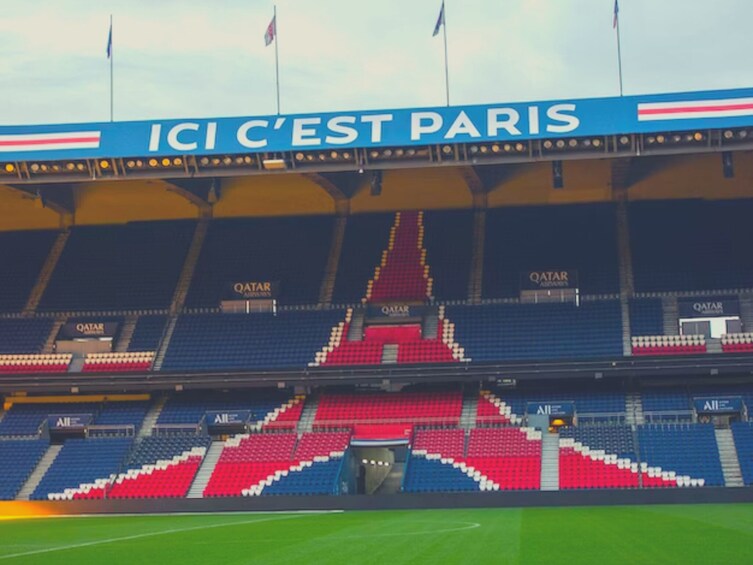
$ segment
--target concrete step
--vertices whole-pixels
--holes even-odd
[[[141,438],[151,435],[152,430],[156,423],[167,399],[167,396],[160,396],[155,398],[146,415],[136,437]]]
[[[172,316],[168,322],[162,337],[153,365],[153,371],[160,371],[174,331],[177,324],[178,316]]]
[[[211,444],[205,456],[186,497],[188,498],[203,498],[203,493],[219,460],[224,447],[224,442],[220,441],[216,441]]]
[[[363,341],[364,316],[364,312],[360,310],[354,310],[352,314],[347,336],[346,337],[347,341]]]
[[[74,354],[69,365],[68,370],[69,373],[80,373],[82,370],[84,365],[85,357],[83,354]]]
[[[559,490],[559,434],[544,431],[542,434],[542,456],[541,479],[541,491],[555,491]]]
[[[313,425],[318,407],[318,397],[310,396],[304,400],[304,406],[297,428],[297,432],[300,434],[313,432]]]
[[[727,428],[716,428],[715,433],[719,455],[726,487],[740,487],[744,486],[736,448],[731,430]]]
[[[463,430],[469,430],[476,427],[476,418],[478,407],[479,396],[478,391],[473,390],[465,393],[463,397],[463,402],[459,425]]]
[[[398,344],[384,344],[381,362],[383,364],[397,364],[398,356]]]
[[[117,343],[114,348],[114,352],[127,352],[138,320],[138,316],[126,316],[122,327],[120,333]]]
[[[45,453],[32,473],[21,488],[15,500],[29,500],[31,496],[47,472],[62,449],[63,445],[51,445]]]

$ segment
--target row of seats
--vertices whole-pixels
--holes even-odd
[[[82,372],[131,372],[146,371],[150,370],[155,354],[154,350],[149,352],[105,353],[90,353],[85,356]]]
[[[261,494],[306,494],[335,492],[340,465],[324,465],[333,459],[341,458],[350,441],[350,433],[315,432],[303,434],[300,439],[295,433],[256,433],[237,437],[227,441],[203,494],[207,497],[218,497]],[[288,486],[278,485],[266,492],[266,487],[271,487],[273,482],[283,481],[283,476]],[[298,473],[315,466],[316,472],[307,472],[302,476]]]
[[[417,432],[414,439],[412,455],[408,462],[404,490],[408,492],[428,492],[480,490],[539,490],[541,482],[541,433],[529,428],[506,427],[502,428],[475,428],[470,431],[467,449],[463,449],[464,434],[463,430],[427,430]],[[445,468],[439,466],[430,460],[438,460]],[[443,449],[450,450],[446,454]]]
[[[442,392],[408,392],[397,393],[341,394],[324,394],[320,399],[314,422],[315,428],[335,427],[360,423],[384,423],[395,422],[419,424],[450,425],[457,425],[462,409],[462,395],[460,391]]]
[[[656,336],[635,336],[631,338],[632,348],[633,355],[669,355],[706,353],[706,342],[703,335],[658,335]]]
[[[72,358],[72,354],[38,354],[36,355],[0,355],[0,373],[11,374],[44,373],[62,373],[67,372]]]
[[[103,226],[74,226],[40,305],[42,310],[60,311],[167,308],[196,224],[191,221],[162,221]],[[637,292],[693,291],[750,288],[753,284],[753,264],[735,250],[751,233],[745,220],[753,209],[753,203],[747,199],[728,201],[673,200],[630,203],[628,212],[634,277]],[[486,298],[517,297],[520,273],[559,266],[578,271],[582,294],[611,294],[619,292],[614,203],[492,208],[486,214],[483,293]],[[283,303],[316,303],[336,221],[333,216],[302,217],[223,219],[211,221],[187,300],[189,307],[216,307],[226,283],[244,279],[279,280]],[[469,210],[402,212],[403,218],[422,217],[423,241],[434,282],[435,296],[446,301],[467,298],[473,228],[473,212]],[[341,303],[359,302],[388,242],[394,214],[358,214],[348,218],[341,262],[337,272],[334,300]],[[22,309],[59,232],[40,230],[0,233],[0,260],[15,267],[1,276],[0,311],[16,312]],[[718,226],[715,230],[687,233],[691,221]],[[267,244],[238,247],[237,241],[263,241]]]

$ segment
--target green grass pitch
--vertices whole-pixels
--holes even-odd
[[[545,563],[602,564],[606,563],[689,564],[753,563],[753,504],[728,505],[658,506],[514,509],[385,511],[377,512],[170,515],[50,518],[0,521],[0,565],[17,563],[30,564],[174,564],[336,564],[466,563],[470,564]]]

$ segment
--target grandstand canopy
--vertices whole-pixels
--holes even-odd
[[[192,217],[210,211],[215,216],[323,214],[422,208],[453,208],[610,200],[614,189],[630,188],[630,198],[736,198],[748,196],[747,179],[753,174],[750,153],[753,137],[753,88],[591,99],[520,102],[470,106],[249,117],[0,127],[0,207],[5,210],[0,229],[50,227],[64,223],[117,223],[130,220]],[[379,198],[372,197],[369,186],[375,173],[381,172]],[[552,176],[560,176],[564,190],[558,190]]]

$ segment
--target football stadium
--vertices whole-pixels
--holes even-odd
[[[0,126],[0,537],[0,563],[92,562],[535,563],[565,558],[582,563],[753,563],[753,348],[753,88],[400,109],[209,118]],[[264,42],[276,42],[273,18]],[[445,24],[443,3],[434,34]]]

